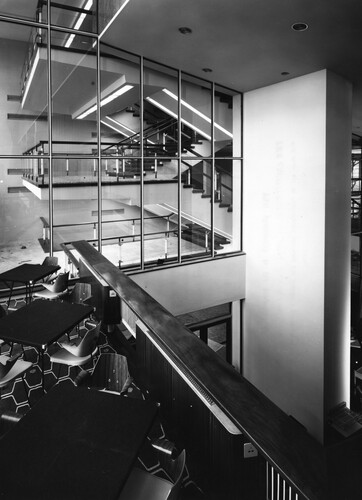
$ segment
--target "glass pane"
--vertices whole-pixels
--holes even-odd
[[[2,109],[3,131],[0,138],[0,154],[34,154],[33,148],[41,141],[48,141],[47,104],[47,50],[44,44],[44,37],[40,39],[36,30],[24,26],[20,26],[9,23],[0,23],[0,30],[7,32],[14,29],[11,39],[0,39],[0,88],[4,96]]]
[[[217,254],[241,250],[241,223],[242,179],[242,161],[238,160],[216,159],[215,164],[215,193],[214,216],[215,250]]]
[[[112,262],[122,268],[139,267],[141,259],[141,226],[140,221],[141,217],[140,206],[140,161],[132,158],[107,158],[102,160],[102,253]]]
[[[146,61],[144,63],[144,146],[145,156],[154,157],[168,158],[167,165],[170,166],[170,162],[174,157],[178,155],[178,73],[175,71],[158,64]],[[177,162],[173,162],[176,166],[175,174],[177,174]]]
[[[160,265],[165,262],[178,261],[178,183],[176,179],[165,182],[154,181],[150,182],[146,181],[144,188],[144,220],[145,242],[144,244],[145,260],[145,266]]]
[[[101,45],[101,129],[102,153],[107,156],[118,155],[130,157],[140,157],[140,141],[139,137],[140,127],[140,71],[139,58],[129,56],[121,51],[108,48]]]
[[[98,235],[98,206],[97,202],[98,190],[97,186],[98,178],[97,170],[98,166],[96,159],[86,159],[67,157],[53,159],[53,189],[54,211],[54,253],[63,251],[62,244],[73,241],[86,240],[96,244]]]
[[[96,31],[96,0],[62,0],[62,2],[51,2],[51,24],[53,25],[65,27],[92,33]]]
[[[49,194],[48,187],[38,188],[37,180],[23,176],[27,169],[29,159],[1,159],[0,172],[0,273],[25,262],[30,263],[41,263],[49,251],[49,232],[48,228],[49,218],[48,204]],[[48,160],[44,160],[46,170]]]
[[[211,179],[212,165],[210,160],[201,159],[199,160],[184,160],[183,165],[188,167],[182,172],[183,188],[181,192],[182,222],[182,229],[181,233],[182,243],[182,254],[183,258],[188,258],[196,256],[200,257],[206,255],[210,256],[211,246]]]
[[[106,1],[98,2],[98,6],[99,28],[98,32],[101,33],[117,13],[119,10],[124,8],[127,4],[129,0],[108,0]]]
[[[182,142],[182,156],[186,156],[191,158],[200,157],[210,157],[212,153],[211,146],[211,119],[212,99],[211,84],[189,76],[183,76],[181,86],[181,104]]]
[[[215,86],[214,111],[214,126],[215,148],[215,157],[222,157],[241,156],[241,141],[242,137],[241,128],[241,115],[242,95],[219,86]]]
[[[144,198],[145,262],[147,266],[161,264],[167,261],[178,260],[178,173],[179,169],[178,150],[178,72],[149,61],[144,63],[144,150],[145,154],[144,167]]]
[[[53,112],[52,135],[54,152],[87,155],[97,154],[96,98],[97,64],[96,52],[91,46],[92,38],[76,36],[76,43],[85,48],[77,51],[60,45],[61,41],[58,32],[52,32],[51,68],[52,82],[52,100]]]
[[[42,1],[36,0],[2,0],[0,3],[0,13],[4,15],[9,15],[21,19],[43,22],[46,22],[47,18],[47,4],[46,0]]]

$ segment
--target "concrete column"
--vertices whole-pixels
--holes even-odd
[[[342,400],[349,402],[349,335],[350,293],[349,286],[350,268],[350,165],[351,143],[351,85],[341,77],[326,70],[318,72],[244,94],[244,196],[243,201],[244,249],[246,253],[246,286],[244,316],[243,375],[286,412],[302,423],[312,435],[323,443],[326,411]]]

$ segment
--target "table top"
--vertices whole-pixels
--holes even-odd
[[[6,341],[18,343],[29,346],[44,349],[57,340],[65,333],[71,330],[84,319],[90,315],[93,310],[91,306],[76,304],[60,301],[39,300],[35,300],[0,319],[0,338]]]
[[[0,468],[1,472],[0,497],[5,499],[70,500],[95,499],[110,500],[118,497],[137,457],[140,449],[157,415],[157,407],[155,403],[138,399],[128,398],[85,388],[76,388],[71,384],[63,383],[57,385],[32,408],[0,442]]]
[[[18,266],[12,269],[6,271],[0,274],[0,281],[7,282],[7,281],[24,283],[28,283],[35,282],[44,278],[54,273],[61,268],[57,265],[52,265],[32,264],[26,263]]]

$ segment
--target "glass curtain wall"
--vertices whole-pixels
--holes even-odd
[[[27,25],[0,21],[0,31],[2,35],[0,42],[0,94],[2,111],[0,120],[0,273],[23,262],[41,262],[49,249],[49,216],[49,191],[46,187],[42,193],[36,191],[35,184],[41,182],[43,173],[48,171],[49,160],[41,157],[42,141],[49,142],[47,97],[48,87],[48,58],[45,40],[41,52],[38,52],[42,31],[36,23]],[[31,69],[35,63],[40,70],[36,75]],[[26,17],[35,18],[35,15],[25,12]],[[33,83],[36,90],[36,95],[30,89]]]
[[[129,266],[140,267],[142,247],[141,243],[142,227],[141,201],[142,191],[142,155],[140,137],[140,77],[140,58],[123,52],[118,49],[101,45],[100,72],[101,85],[100,108],[101,166],[102,206],[101,210],[102,218],[102,252],[107,258],[120,267]]]
[[[26,11],[0,12],[0,58],[3,70],[0,75],[0,90],[5,113],[0,118],[0,170],[1,208],[0,259],[1,271],[25,261],[40,263],[49,253],[58,256],[61,267],[67,268],[66,243],[82,239],[90,242],[122,269],[141,269],[151,266],[181,263],[190,259],[214,258],[222,254],[241,250],[241,204],[242,172],[241,143],[241,94],[105,44],[98,46],[96,2],[68,2],[53,4],[48,14],[46,2],[36,2]],[[112,14],[103,13],[103,21]],[[23,20],[10,19],[10,15]]]
[[[93,47],[95,40],[89,37],[70,34],[66,32],[51,30],[51,55],[52,125],[51,129],[52,135],[52,161],[53,251],[56,255],[63,250],[62,244],[76,240],[85,239],[97,244],[98,240],[98,149],[96,119],[97,95],[97,49]],[[70,37],[73,37],[68,48]]]

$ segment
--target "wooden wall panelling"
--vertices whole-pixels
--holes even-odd
[[[149,392],[150,397],[160,403],[160,413],[168,438],[174,441],[179,448],[185,448],[187,452],[187,462],[191,476],[203,489],[209,500],[218,500],[223,497],[232,500],[239,500],[244,497],[250,500],[265,500],[260,495],[258,458],[243,459],[243,452],[244,437],[240,434],[233,434],[228,431],[178,372],[171,365],[156,345],[151,341],[152,333],[145,334],[145,328],[138,323],[136,331],[138,370],[142,384]]]

